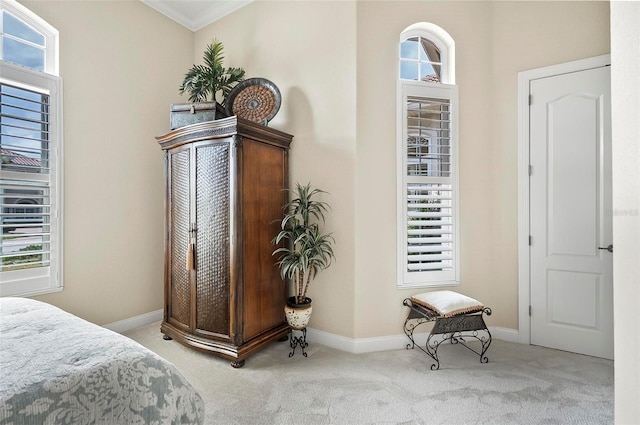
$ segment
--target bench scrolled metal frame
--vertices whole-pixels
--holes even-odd
[[[402,304],[409,307],[409,313],[403,327],[405,333],[411,342],[407,344],[406,349],[411,349],[418,347],[437,363],[431,365],[431,370],[438,370],[440,366],[437,350],[442,343],[448,341],[453,344],[459,344],[480,356],[480,363],[488,363],[488,359],[485,355],[492,341],[492,337],[483,319],[483,314],[489,316],[492,312],[489,307],[485,307],[480,311],[448,317],[441,316],[434,311],[412,302],[411,298],[405,298]],[[413,335],[416,328],[422,324],[434,321],[435,323],[428,337],[424,348],[416,344]],[[475,339],[481,342],[481,350],[479,351],[471,347],[466,343],[471,339]]]

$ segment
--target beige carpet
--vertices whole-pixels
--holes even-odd
[[[204,397],[207,411],[207,424],[493,424],[613,424],[613,385],[614,369],[612,361],[554,350],[494,340],[487,353],[489,364],[480,364],[478,357],[462,347],[445,344],[440,348],[441,370],[430,371],[431,360],[418,349],[389,351],[363,354],[352,354],[311,343],[305,359],[298,350],[293,358],[287,357],[290,350],[288,342],[276,343],[248,358],[243,369],[233,369],[226,360],[189,349],[174,341],[164,341],[157,323],[130,331],[125,334],[172,362]]]

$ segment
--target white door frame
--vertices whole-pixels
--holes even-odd
[[[518,77],[518,267],[518,290],[519,294],[518,317],[518,339],[520,343],[527,344],[531,343],[529,310],[530,304],[530,249],[529,245],[530,227],[530,203],[529,176],[530,154],[530,120],[529,107],[530,81],[538,79],[568,73],[586,70],[611,65],[610,54],[599,56],[556,65],[519,72]]]

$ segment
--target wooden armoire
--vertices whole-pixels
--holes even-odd
[[[228,118],[185,126],[156,138],[164,152],[166,188],[165,215],[165,288],[164,319],[160,328],[166,339],[174,339],[188,346],[229,359],[234,367],[243,367],[246,357],[277,339],[285,339],[289,330],[283,313],[286,296],[286,289],[272,255],[274,248],[271,241],[278,232],[288,188],[288,152],[292,135],[233,116]]]

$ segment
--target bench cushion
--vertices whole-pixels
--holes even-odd
[[[411,297],[411,301],[436,312],[439,316],[447,317],[480,311],[484,309],[484,305],[477,300],[450,290],[442,290],[440,291],[435,291],[418,294]]]

